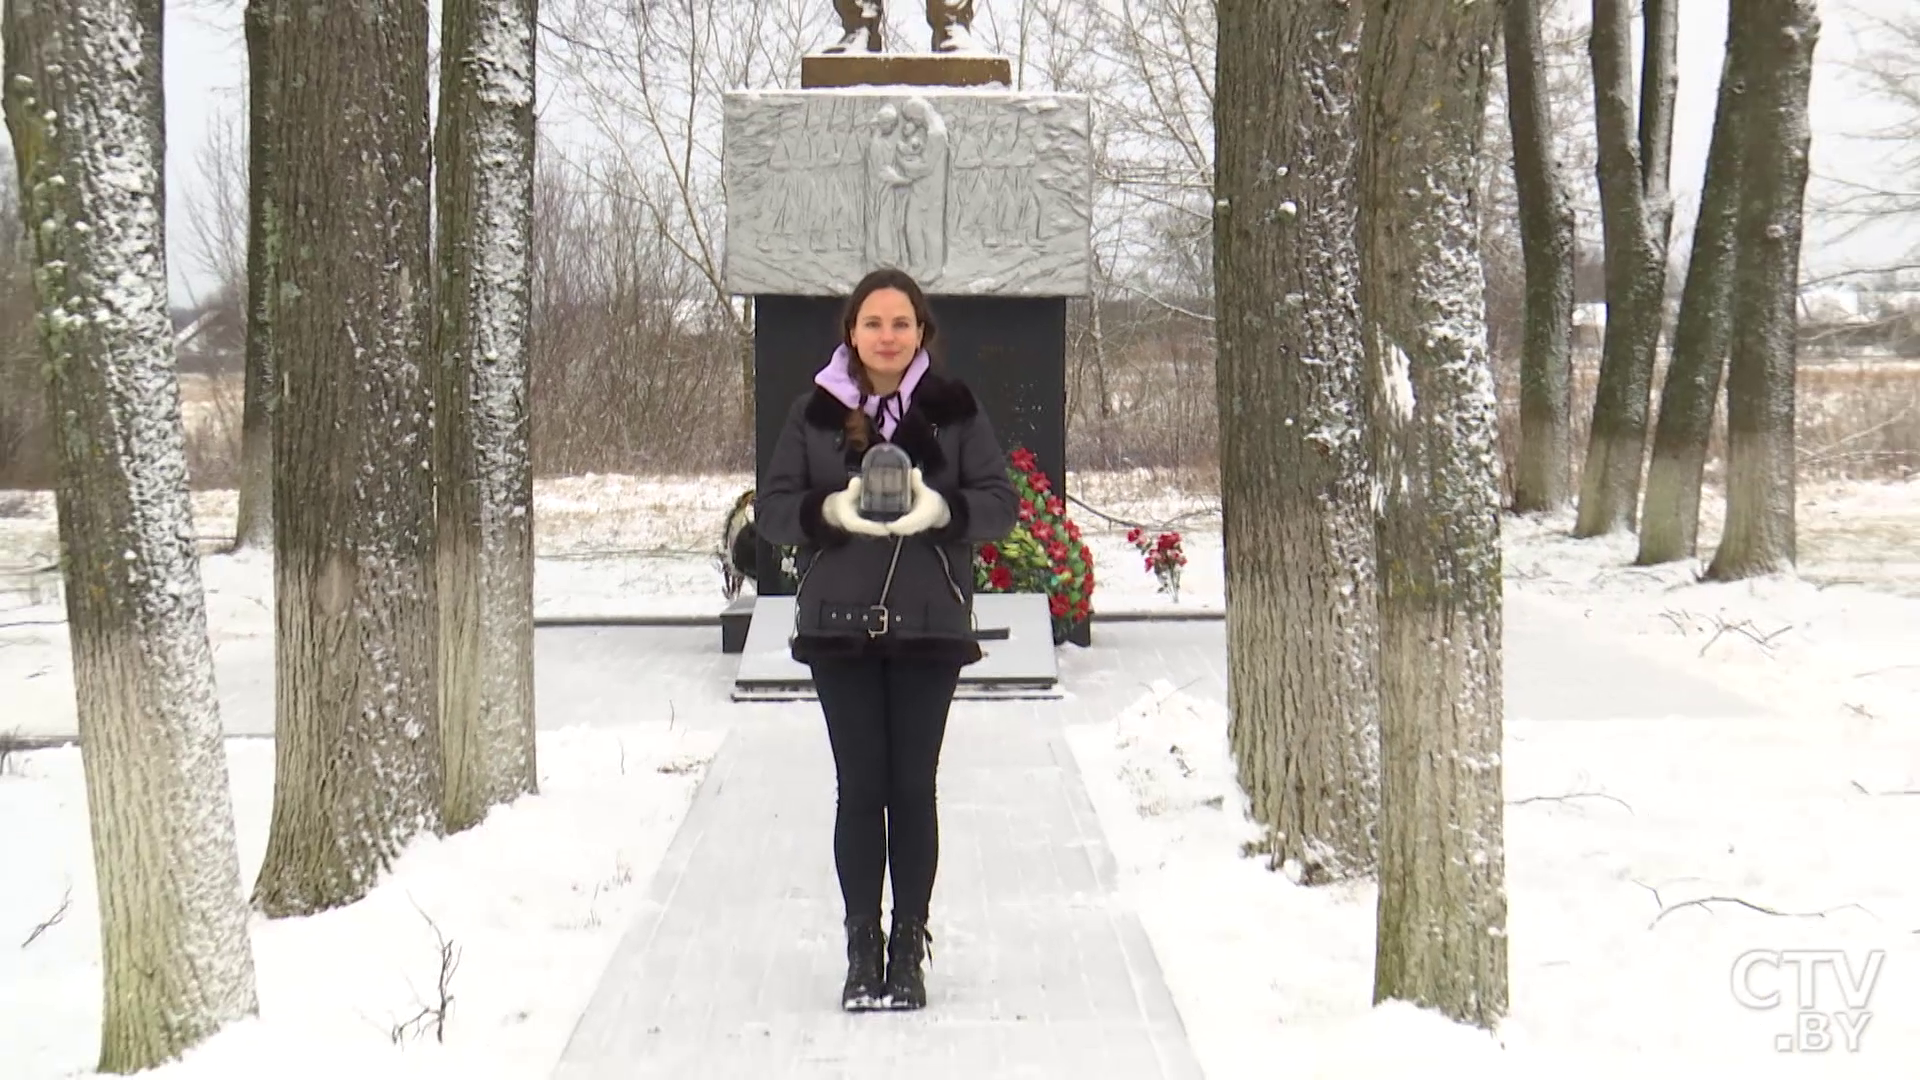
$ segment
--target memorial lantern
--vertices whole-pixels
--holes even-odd
[[[887,522],[901,518],[911,509],[912,501],[911,479],[912,461],[908,454],[895,444],[883,442],[873,445],[862,459],[859,513],[871,521]]]

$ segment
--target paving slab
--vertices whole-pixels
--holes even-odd
[[[833,772],[824,729],[809,710],[791,707],[731,730],[650,888],[647,903],[615,953],[558,1066],[556,1080],[652,1077],[1035,1077],[1200,1078],[1201,1074],[1147,937],[1116,888],[1114,866],[1054,708],[1037,704],[956,703],[941,774],[942,853],[933,909],[928,1009],[920,1012],[844,1014],[837,1004],[845,964],[841,904],[832,865]]]

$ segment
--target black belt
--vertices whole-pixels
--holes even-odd
[[[918,619],[893,611],[884,605],[823,604],[818,612],[822,631],[865,632],[871,637],[882,637],[895,628],[911,631],[928,629]],[[970,637],[977,641],[1010,639],[1010,629],[1006,627],[975,628],[958,636]]]
[[[883,636],[896,628],[911,630],[920,628],[918,619],[893,611],[884,604],[860,605],[822,604],[819,613],[822,629],[832,631],[862,631],[873,637]]]

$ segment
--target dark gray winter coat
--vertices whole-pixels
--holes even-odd
[[[929,486],[947,500],[952,518],[945,527],[903,538],[883,615],[876,611],[895,551],[895,540],[848,533],[824,522],[822,504],[859,472],[864,451],[851,447],[845,433],[849,407],[818,386],[794,401],[755,501],[756,528],[767,543],[799,547],[796,619],[790,650],[797,661],[874,655],[947,660],[964,666],[981,658],[973,623],[973,545],[1003,539],[1017,522],[1017,497],[1006,472],[1006,459],[987,418],[964,383],[929,372],[918,383],[890,441],[908,453]]]

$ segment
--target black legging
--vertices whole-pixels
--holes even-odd
[[[926,919],[936,872],[938,837],[935,780],[950,705],[959,677],[958,665],[891,660],[814,662],[814,682],[826,723],[839,781],[834,854],[847,917],[880,915],[883,877],[891,864],[895,915]]]

